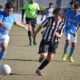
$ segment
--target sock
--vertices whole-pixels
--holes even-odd
[[[35,45],[36,42],[35,37],[33,37],[33,42]]]
[[[49,62],[46,58],[41,64],[38,69],[41,70],[46,66],[50,63]]]
[[[74,53],[75,47],[73,46],[71,46],[69,57],[71,57]]]
[[[32,43],[31,36],[31,31],[28,31],[29,42]]]
[[[65,43],[64,49],[64,53],[67,53],[68,44],[67,46]]]
[[[5,52],[0,52],[0,60],[2,60],[5,56]]]

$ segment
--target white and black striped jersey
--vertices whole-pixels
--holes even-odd
[[[43,22],[41,25],[43,27],[45,27],[45,29],[42,35],[42,39],[46,40],[47,41],[52,41],[57,40],[59,39],[55,36],[55,32],[59,32],[59,35],[61,33],[64,27],[64,21],[58,20],[60,21],[56,22],[54,21],[54,17],[50,17],[48,18],[44,21]]]

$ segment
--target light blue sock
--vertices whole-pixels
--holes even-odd
[[[74,53],[75,47],[73,46],[71,46],[69,57],[71,57]]]
[[[5,56],[5,52],[0,52],[0,60],[2,60]]]
[[[64,53],[67,53],[68,44],[67,46],[65,43],[64,49]]]

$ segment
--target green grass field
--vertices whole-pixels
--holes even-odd
[[[10,41],[6,56],[4,60],[0,62],[4,64],[5,64],[5,63],[11,66],[12,70],[12,74],[10,75],[0,75],[0,80],[80,80],[80,36],[79,38],[80,34],[79,32],[78,38],[78,42],[76,46],[76,51],[74,56],[75,58],[75,63],[70,63],[69,61],[63,62],[62,62],[61,58],[62,56],[64,43],[64,39],[62,38],[61,37],[59,48],[57,49],[57,53],[54,58],[54,60],[52,60],[50,64],[43,70],[43,77],[37,76],[35,73],[35,71],[39,65],[38,60],[39,55],[37,54],[38,50],[39,43],[41,39],[41,35],[40,32],[37,36],[37,41],[38,45],[36,46],[28,46],[28,42],[27,31],[24,30],[24,29],[16,27],[13,27],[10,33]]]

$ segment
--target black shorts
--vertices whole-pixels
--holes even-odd
[[[55,54],[56,52],[57,47],[58,49],[58,42],[53,42],[55,43],[48,41],[42,39],[40,43],[39,49],[39,53],[38,51],[39,55],[41,53],[46,53],[47,52]]]
[[[33,26],[31,27],[35,27],[37,20],[36,22],[36,18],[32,19],[34,18],[27,18],[26,16],[25,21],[26,19],[26,24],[29,24]]]

